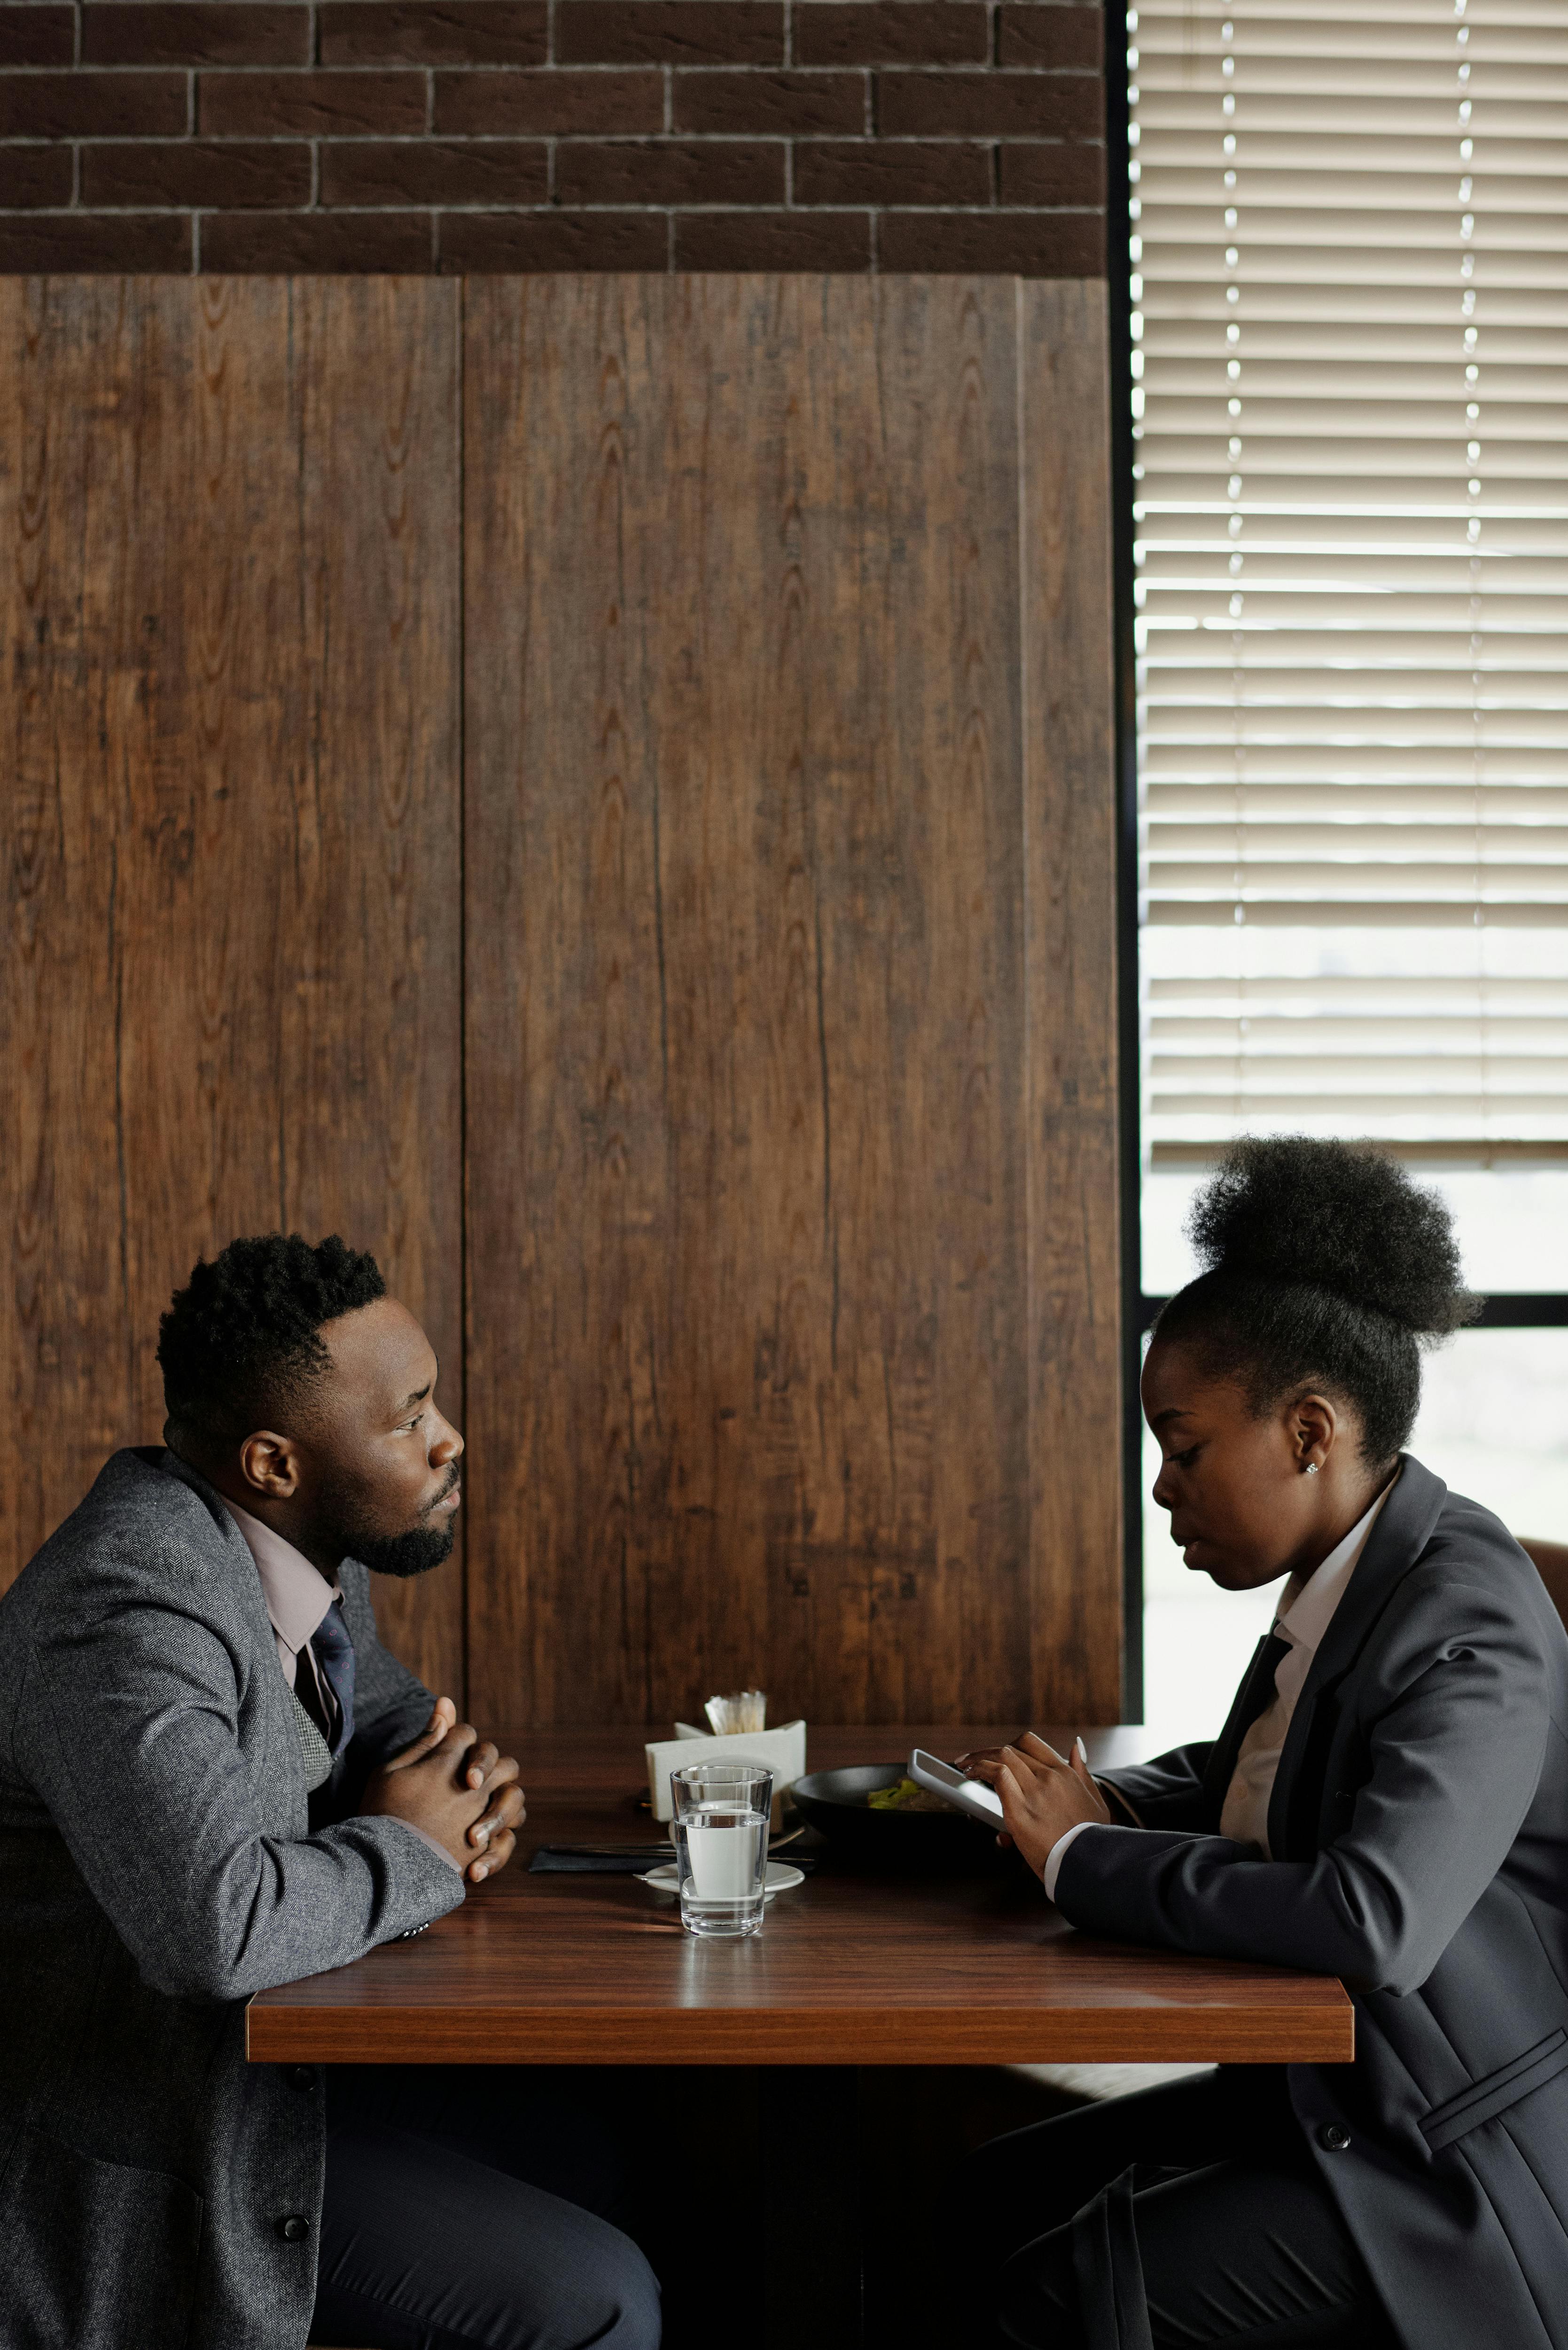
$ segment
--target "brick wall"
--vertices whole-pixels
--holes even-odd
[[[1068,0],[0,0],[0,271],[871,270],[1096,276],[1106,268],[1102,10]]]

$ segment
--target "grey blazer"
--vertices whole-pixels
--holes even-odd
[[[161,1448],[119,1451],[0,1603],[0,2311],[4,2350],[302,2350],[312,2313],[324,2157],[323,2098],[317,2068],[247,2065],[244,2005],[254,1991],[346,1963],[453,1908],[462,1898],[462,1877],[393,1819],[346,1817],[310,1832],[296,1719],[250,1553],[212,1488]],[[364,1567],[346,1562],[341,1579],[357,1655],[356,1735],[316,1814],[425,1726],[431,1697],[378,1642]]]
[[[1353,2065],[1290,2067],[1291,2102],[1319,2169],[1369,2268],[1407,2350],[1568,2350],[1568,1638],[1531,1562],[1499,1522],[1407,1457],[1309,1671],[1286,1738],[1269,1811],[1270,1861],[1218,1835],[1220,1811],[1249,1710],[1244,1687],[1221,1738],[1114,1774],[1147,1830],[1083,1834],[1063,1857],[1055,1899],[1072,1923],[1091,1932],[1340,1975],[1355,1995],[1357,2056]]]

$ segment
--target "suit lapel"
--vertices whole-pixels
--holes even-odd
[[[1350,1669],[1399,1583],[1425,1550],[1447,1497],[1447,1485],[1410,1456],[1402,1454],[1399,1471],[1317,1650],[1294,1710],[1279,1763],[1270,1803],[1268,1826],[1270,1851],[1277,1859],[1295,1856],[1290,1821],[1304,1761],[1312,1748],[1314,1722],[1319,1701]],[[1302,1785],[1303,1799],[1313,1791]]]

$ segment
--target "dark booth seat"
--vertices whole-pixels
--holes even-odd
[[[1568,1544],[1521,1535],[1518,1540],[1535,1565],[1560,1617],[1568,1627]]]

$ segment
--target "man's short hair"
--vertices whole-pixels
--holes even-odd
[[[385,1282],[372,1255],[352,1250],[336,1234],[312,1244],[296,1233],[235,1238],[210,1263],[201,1259],[161,1320],[157,1358],[163,1373],[168,1437],[180,1449],[180,1440],[208,1457],[229,1450],[302,1402],[331,1360],[319,1335],[323,1325],[385,1295]]]

